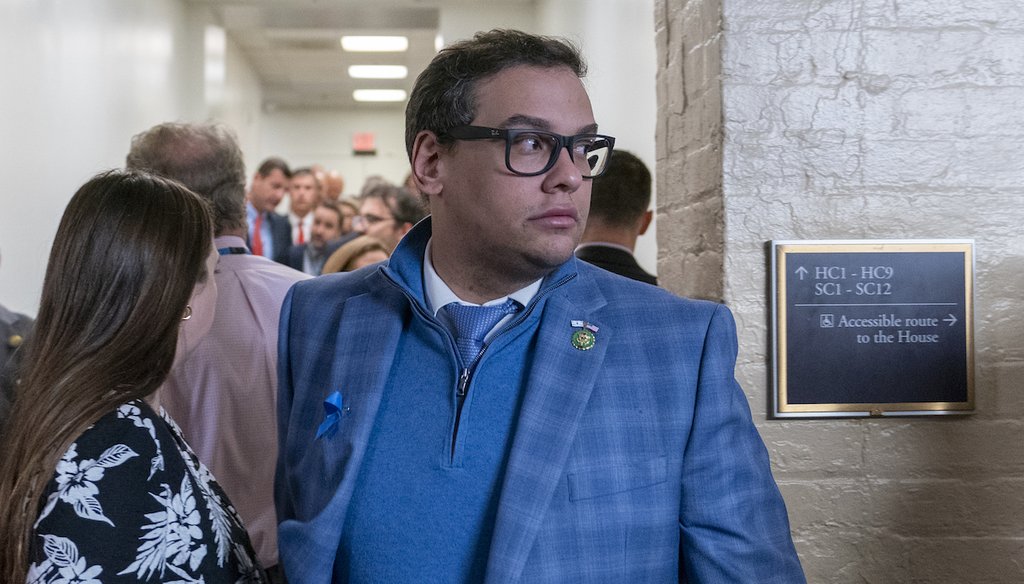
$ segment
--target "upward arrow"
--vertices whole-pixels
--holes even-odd
[[[800,280],[803,280],[805,276],[808,272],[808,270],[802,266],[799,266],[795,271],[795,273],[799,276]]]

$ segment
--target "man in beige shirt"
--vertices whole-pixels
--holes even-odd
[[[245,170],[241,152],[232,131],[220,125],[162,124],[134,137],[126,166],[147,170],[178,180],[210,202],[214,212],[215,244],[220,254],[214,276],[218,290],[215,318],[209,333],[185,362],[173,369],[159,394],[162,406],[180,426],[187,441],[227,493],[246,526],[260,562],[275,580],[279,576],[275,509],[272,494],[277,448],[276,413],[277,380],[276,375],[278,318],[283,300],[291,285],[310,276],[255,254],[245,244],[246,218],[244,203]]]

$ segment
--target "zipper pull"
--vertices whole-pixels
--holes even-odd
[[[457,394],[459,398],[465,397],[469,380],[470,372],[468,368],[462,370],[459,381],[457,390]]]

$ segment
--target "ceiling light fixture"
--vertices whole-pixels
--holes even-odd
[[[400,65],[353,65],[348,67],[348,73],[351,78],[362,79],[405,79],[408,75],[408,71],[407,67]]]
[[[358,89],[353,92],[353,98],[359,102],[400,102],[405,100],[407,96],[405,90],[387,89]]]
[[[341,45],[345,51],[356,52],[403,52],[408,50],[408,38],[403,36],[343,36],[341,39]]]

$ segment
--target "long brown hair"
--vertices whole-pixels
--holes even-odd
[[[31,531],[39,512],[42,495],[61,455],[88,426],[121,404],[153,393],[165,378],[173,362],[181,319],[195,284],[204,276],[204,261],[211,247],[212,219],[204,201],[177,183],[138,171],[112,171],[92,178],[75,193],[64,212],[50,253],[34,335],[27,347],[25,367],[6,430],[0,440],[0,500],[5,508],[0,513],[0,582],[25,582]]]

